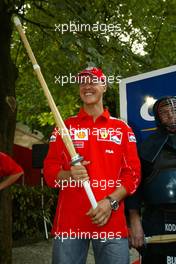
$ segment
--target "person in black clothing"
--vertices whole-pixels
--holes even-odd
[[[139,148],[139,154],[141,159],[142,171],[142,181],[139,188],[135,194],[127,199],[126,204],[130,226],[130,238],[132,246],[136,248],[141,252],[142,258],[142,264],[150,264],[154,263],[159,264],[165,263],[170,264],[176,264],[176,240],[171,243],[167,243],[149,244],[145,245],[144,240],[144,236],[160,235],[167,234],[176,234],[176,96],[167,96],[156,101],[153,107],[153,110],[157,127],[156,133],[150,135],[147,139],[143,141]]]

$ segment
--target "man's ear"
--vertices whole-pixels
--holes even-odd
[[[104,84],[104,92],[103,90],[104,94],[107,90],[107,86],[108,85]]]

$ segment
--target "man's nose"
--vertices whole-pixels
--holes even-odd
[[[89,83],[85,83],[84,88],[87,90],[89,90],[91,85],[91,83],[87,82]]]

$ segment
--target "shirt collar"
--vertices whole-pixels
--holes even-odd
[[[78,114],[78,117],[81,119],[88,118],[92,117],[91,118],[93,117],[86,112],[85,111],[83,108],[81,108]],[[102,118],[108,120],[110,116],[110,114],[108,110],[108,109],[105,108],[103,112],[98,118]]]

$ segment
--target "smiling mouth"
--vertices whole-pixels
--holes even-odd
[[[91,96],[95,94],[91,92],[87,92],[83,94],[86,96]]]

